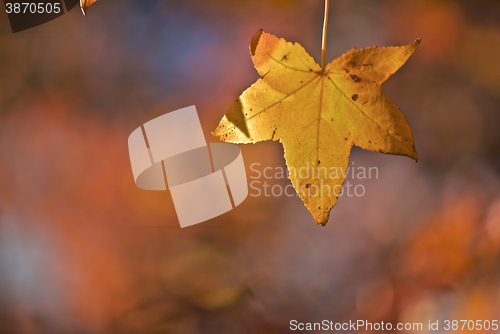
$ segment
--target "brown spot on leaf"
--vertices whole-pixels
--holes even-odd
[[[353,94],[352,96],[352,100],[355,101],[358,99],[358,94]]]

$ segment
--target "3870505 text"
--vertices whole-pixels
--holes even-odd
[[[469,331],[476,330],[480,331],[482,330],[486,331],[491,330],[495,331],[499,329],[498,320],[443,320],[443,330],[448,331],[458,331],[471,330]],[[433,327],[429,329],[434,329]]]
[[[16,2],[12,3],[6,3],[5,5],[7,14],[49,14],[53,13],[57,14],[61,12],[61,3],[57,2],[53,3],[46,3],[24,2],[22,3]]]

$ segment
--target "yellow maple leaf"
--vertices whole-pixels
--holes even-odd
[[[254,65],[261,77],[232,104],[213,133],[215,138],[229,143],[253,143],[270,140],[279,140],[284,146],[285,158],[292,184],[317,223],[324,225],[328,222],[330,211],[336,203],[346,175],[352,145],[377,152],[405,155],[418,161],[411,130],[403,114],[389,97],[383,92],[381,85],[393,75],[407,60],[420,44],[420,39],[407,46],[380,48],[374,46],[361,50],[353,49],[321,68],[299,43],[294,44],[259,30],[252,38],[249,49]]]

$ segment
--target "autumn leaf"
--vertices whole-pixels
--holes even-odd
[[[98,0],[80,0],[80,6],[83,13],[85,16],[87,10],[93,3],[97,1]]]
[[[409,156],[418,161],[411,130],[403,114],[394,103],[383,91],[381,87],[407,60],[420,44],[420,39],[407,46],[380,48],[374,46],[361,50],[353,49],[321,68],[299,43],[294,44],[259,30],[253,37],[250,44],[250,52],[254,65],[261,77],[231,105],[213,134],[216,139],[232,143],[253,143],[270,140],[279,140],[284,146],[286,162],[292,184],[317,223],[324,225],[328,222],[330,211],[336,203],[346,176],[352,144],[372,151]]]

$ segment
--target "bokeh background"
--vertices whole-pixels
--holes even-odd
[[[143,191],[134,185],[128,156],[127,137],[137,126],[161,114],[196,104],[208,141],[214,141],[210,134],[229,105],[258,77],[248,53],[249,40],[259,28],[302,45],[320,62],[324,3],[320,0],[191,0],[187,1],[137,0],[100,0],[89,9],[86,19],[77,8],[53,22],[19,33],[11,34],[3,8],[0,20],[0,333],[72,333],[76,334],[125,333],[288,333],[290,319],[298,322],[365,320],[375,322],[423,322],[449,319],[492,320],[500,317],[500,1],[390,0],[332,0],[326,58],[332,60],[353,47],[404,45],[422,37],[421,46],[402,69],[383,87],[404,113],[413,131],[420,161],[354,149],[350,160],[358,166],[378,167],[379,178],[355,181],[367,189],[364,197],[341,197],[326,227],[316,225],[298,197],[251,197],[230,213],[184,230],[179,228],[170,193]],[[261,167],[284,167],[282,147],[278,142],[241,146],[246,164],[259,163]],[[289,180],[267,180],[271,184],[288,185]]]

